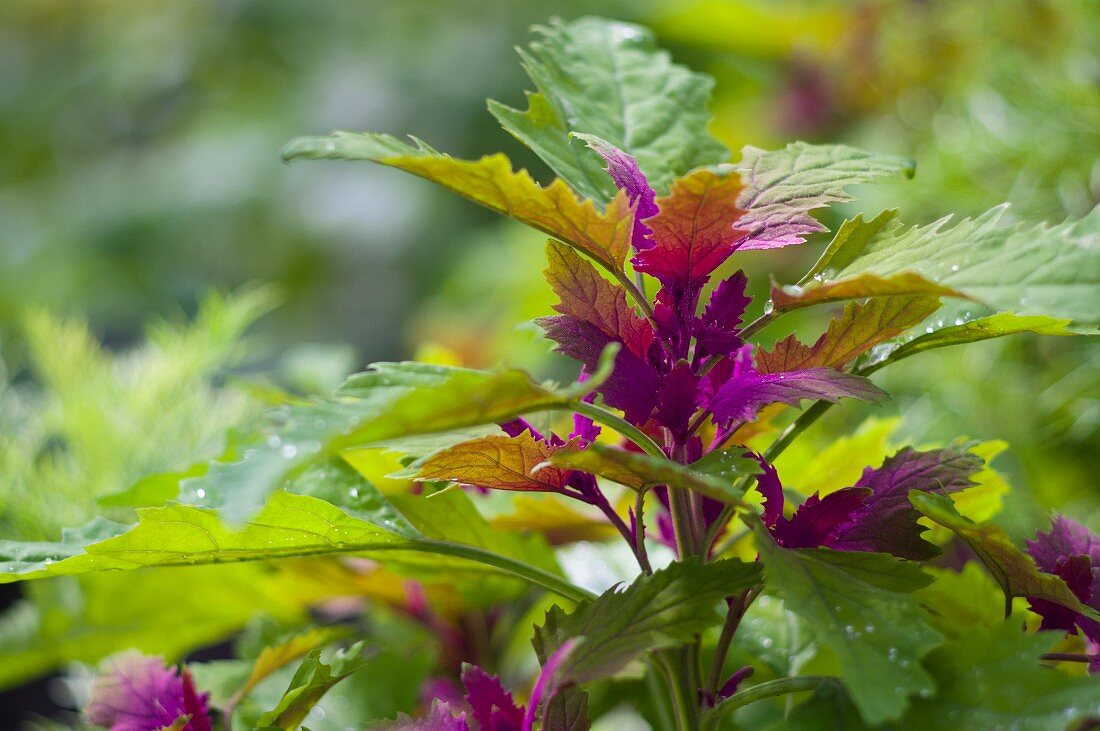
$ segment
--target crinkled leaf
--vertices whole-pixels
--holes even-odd
[[[575,133],[573,136],[583,141],[603,158],[607,165],[606,170],[618,189],[626,193],[629,201],[635,209],[635,219],[631,245],[638,251],[652,247],[653,243],[649,238],[652,231],[643,221],[659,212],[656,202],[656,195],[634,157],[626,153],[604,140],[594,135]]]
[[[412,718],[402,713],[396,720],[370,724],[367,731],[469,731],[469,726],[463,712],[456,715],[452,712],[448,703],[435,700],[426,716],[419,718]]]
[[[703,280],[730,256],[745,233],[737,222],[744,212],[735,204],[742,187],[738,177],[704,169],[681,178],[674,183],[669,195],[658,200],[659,213],[646,221],[652,232],[653,246],[638,253],[633,260],[635,269],[654,276],[663,283],[696,283]]]
[[[1045,335],[1065,336],[1078,334],[1070,328],[1072,320],[1038,315],[1017,315],[1007,311],[951,325],[945,326],[893,346],[883,346],[884,350],[872,352],[872,364],[878,368],[922,352],[948,346],[968,343],[1015,334],[1026,333]]]
[[[558,491],[564,486],[569,471],[548,467],[534,472],[535,467],[545,462],[556,449],[545,442],[534,438],[528,430],[516,437],[492,436],[466,441],[432,455],[422,463],[416,480],[446,480],[489,488],[511,490]]]
[[[759,581],[761,571],[757,565],[734,560],[723,560],[703,565],[693,561],[677,562],[648,576],[641,576],[625,588],[612,588],[593,601],[583,603],[570,614],[556,606],[547,612],[543,625],[537,629],[534,641],[536,652],[540,658],[546,659],[571,639],[583,637],[584,641],[578,644],[564,661],[559,671],[562,682],[584,683],[614,674],[645,651],[691,640],[695,634],[719,622],[714,608],[722,598],[751,587]]]
[[[760,408],[771,403],[783,403],[796,406],[804,399],[819,399],[835,402],[844,397],[878,403],[890,397],[866,378],[829,368],[813,368],[804,370],[776,373],[762,373],[752,370],[738,374],[720,386],[711,401],[709,408],[718,424],[753,420]]]
[[[916,492],[908,496],[912,503],[923,515],[951,530],[970,547],[987,568],[1007,597],[1032,597],[1052,602],[1081,613],[1088,612],[1061,578],[1055,575],[1041,572],[1030,557],[1015,546],[1005,531],[992,523],[976,523],[958,514],[950,498],[935,494]]]
[[[918,295],[876,298],[864,303],[848,303],[840,315],[829,322],[827,329],[812,346],[803,345],[795,335],[790,335],[775,344],[770,351],[760,350],[754,355],[757,368],[764,374],[820,367],[841,368],[877,344],[897,336],[920,322],[940,307],[938,297]]]
[[[366,160],[401,169],[432,181],[496,212],[531,226],[565,242],[590,256],[613,272],[621,272],[631,243],[634,213],[624,193],[613,199],[608,196],[606,210],[598,210],[591,201],[583,201],[563,182],[557,180],[543,188],[525,171],[515,172],[507,157],[498,153],[473,161],[461,160],[439,153],[420,142],[414,147],[387,135],[364,133],[337,132],[328,137],[305,137],[294,140],[283,151],[284,158]]]
[[[745,188],[737,200],[738,207],[748,212],[738,223],[738,228],[747,229],[751,234],[741,249],[768,249],[802,243],[812,233],[828,230],[808,213],[834,203],[853,200],[844,190],[849,186],[870,182],[878,177],[912,176],[915,166],[911,160],[871,153],[840,145],[813,145],[797,141],[780,150],[765,151],[752,147],[744,147],[738,168]]]
[[[537,153],[561,178],[584,196],[603,202],[610,200],[615,190],[599,156],[579,141],[570,139],[571,131],[595,135],[633,157],[657,192],[664,192],[674,179],[697,167],[727,162],[729,152],[706,132],[711,113],[706,108],[714,81],[671,62],[668,52],[657,49],[652,32],[643,27],[595,17],[585,17],[567,23],[558,21],[534,29],[539,38],[519,54],[538,92],[528,94],[528,109],[524,112],[490,101],[490,110],[505,129]]]
[[[593,267],[568,247],[552,240],[547,243],[546,252],[549,265],[544,273],[560,302],[553,307],[557,312],[591,324],[611,338],[619,340],[638,357],[645,358],[654,339],[654,333],[649,323],[640,316],[628,302],[624,288],[605,279]]]
[[[1038,657],[1052,649],[1058,638],[1054,633],[1025,634],[1017,621],[1008,620],[993,628],[975,627],[963,637],[948,642],[930,652],[922,664],[935,680],[935,696],[915,700],[900,726],[914,731],[932,728],[971,729],[1015,728],[1024,731],[1042,731],[1071,727],[1087,718],[1100,716],[1100,685],[1095,678],[1075,677],[1040,665]]]
[[[595,443],[584,449],[564,449],[549,456],[548,465],[590,472],[635,490],[641,490],[660,485],[683,488],[726,503],[742,504],[741,495],[734,492],[733,483],[739,478],[759,472],[759,465],[753,460],[731,458],[707,463],[702,469],[681,465],[671,461]]]
[[[765,569],[767,586],[782,597],[788,609],[804,618],[815,630],[821,642],[831,649],[839,661],[843,680],[868,724],[899,718],[905,710],[908,695],[932,691],[932,678],[918,666],[918,659],[942,638],[929,627],[913,592],[929,583],[929,577],[915,564],[882,554],[842,552],[825,549],[788,550],[777,545],[758,522],[756,543]]]
[[[870,489],[869,494],[847,523],[834,531],[827,545],[838,550],[883,552],[914,560],[924,560],[939,554],[938,548],[920,538],[924,528],[917,523],[920,514],[913,508],[909,498],[912,491],[935,493],[944,495],[964,490],[974,485],[972,477],[983,468],[983,460],[965,448],[950,448],[919,451],[906,447],[884,461],[880,467],[866,469],[853,489]],[[828,496],[831,498],[845,491],[841,491]]]
[[[461,676],[462,683],[466,690],[465,698],[471,709],[474,720],[480,724],[479,728],[489,731],[519,731],[523,721],[523,711],[517,707],[510,693],[504,690],[498,677],[491,676],[479,667],[471,665],[464,665]]]
[[[851,228],[865,228],[865,234],[848,236],[832,243],[810,273],[814,279],[824,282],[826,287],[870,275],[887,278],[909,273],[954,290],[998,310],[1071,319],[1094,325],[1100,322],[1100,206],[1083,218],[1052,226],[1003,225],[1006,209],[1003,205],[974,218],[963,219],[948,228],[949,218],[907,229],[885,214],[865,224],[859,219],[849,223]]]
[[[336,653],[327,664],[321,660],[321,649],[310,651],[297,670],[283,696],[274,709],[262,715],[258,721],[259,726],[291,730],[297,728],[320,699],[335,685],[365,665],[363,655],[364,643],[360,642]]]

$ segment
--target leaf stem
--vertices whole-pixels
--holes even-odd
[[[494,553],[478,547],[444,541],[427,539],[414,541],[410,544],[394,545],[395,550],[417,550],[463,558],[494,567],[540,586],[576,603],[595,599],[595,595],[584,588],[575,585],[563,578],[543,569],[504,555]],[[373,546],[371,550],[379,550]]]
[[[651,438],[635,426],[602,407],[582,401],[575,401],[565,405],[554,406],[554,410],[567,410],[582,414],[601,424],[614,430],[634,443],[648,455],[662,459],[667,458],[660,446]]]
[[[635,502],[634,516],[635,522],[634,547],[634,551],[643,570],[647,574],[652,574],[652,568],[649,561],[647,549],[645,543],[645,531],[644,514],[646,489],[642,488],[637,491]]]
[[[624,271],[619,270],[614,272],[615,277],[623,286],[628,294],[635,302],[643,312],[649,321],[656,326],[654,319],[654,312],[651,305],[640,287],[626,275]]]
[[[760,316],[740,330],[738,334],[742,339],[747,339],[759,331],[771,324],[783,312],[779,311],[774,309],[767,310]]]
[[[718,705],[710,712],[708,720],[719,718],[732,712],[737,709],[763,699],[776,696],[813,690],[823,683],[835,679],[827,676],[799,676],[775,679],[752,686],[736,693]]]

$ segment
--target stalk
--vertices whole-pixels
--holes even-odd
[[[712,710],[707,716],[708,725],[715,723],[718,719],[732,712],[737,709],[760,700],[780,695],[807,691],[816,689],[821,683],[835,679],[825,676],[801,676],[781,678],[752,686],[731,696]]]

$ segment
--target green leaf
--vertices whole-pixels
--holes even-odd
[[[362,667],[366,660],[362,657],[364,644],[360,642],[335,654],[328,665],[321,661],[321,649],[311,650],[293,677],[287,690],[276,707],[259,718],[258,724],[262,727],[271,727],[290,730],[298,728],[313,706],[335,685]]]
[[[882,346],[873,351],[868,365],[877,369],[914,355],[938,348],[968,343],[1015,334],[1028,333],[1043,335],[1066,336],[1080,333],[1070,328],[1072,320],[1039,315],[1019,315],[1003,312],[938,328],[929,327],[930,331],[903,342]]]
[[[319,652],[324,646],[349,635],[349,630],[345,627],[336,626],[312,628],[304,632],[294,635],[275,645],[265,647],[257,658],[247,679],[234,696],[233,702],[234,706],[258,684],[275,672],[297,659],[308,653]]]
[[[869,276],[884,278],[915,275],[1001,311],[1010,311],[1020,315],[1045,315],[1094,325],[1100,322],[1100,249],[1097,242],[1100,231],[1100,206],[1081,219],[1052,226],[1001,225],[1007,209],[1002,205],[972,219],[962,219],[948,229],[948,217],[928,225],[905,229],[888,211],[867,224],[860,219],[848,221],[803,282],[818,281],[817,287],[827,287]],[[806,293],[816,288],[807,284]]]
[[[1007,597],[1033,597],[1048,600],[1078,612],[1088,612],[1062,579],[1055,575],[1041,572],[1029,555],[1018,549],[1004,530],[992,523],[976,523],[960,515],[949,497],[928,492],[912,491],[908,497],[915,508],[930,519],[952,531],[971,548],[989,571]]]
[[[872,153],[841,145],[813,145],[796,141],[781,150],[765,151],[750,146],[744,148],[738,168],[745,187],[736,204],[748,213],[737,221],[737,228],[751,232],[748,242],[742,245],[741,249],[766,249],[802,243],[809,234],[828,229],[809,215],[810,211],[835,203],[853,200],[844,190],[849,186],[867,183],[879,177],[912,176],[915,168],[913,161],[903,158]]]
[[[777,545],[761,525],[754,521],[760,558],[764,564],[767,586],[783,599],[788,609],[804,618],[816,630],[821,642],[836,654],[844,682],[867,723],[874,724],[901,717],[911,694],[928,693],[933,689],[932,679],[920,667],[917,660],[942,638],[926,624],[925,616],[912,592],[928,584],[929,578],[916,564],[880,554],[811,549],[788,550]]]
[[[624,193],[610,200],[605,210],[598,210],[591,201],[578,199],[573,191],[558,179],[546,187],[540,187],[526,171],[515,172],[506,156],[499,153],[474,161],[460,160],[437,152],[418,140],[416,148],[387,135],[341,132],[325,137],[306,137],[293,140],[283,151],[284,158],[364,160],[402,169],[434,182],[498,213],[533,227],[566,243],[591,257],[613,273],[621,274],[631,241],[634,217],[632,208]]]
[[[1073,677],[1054,669],[1042,667],[1038,658],[1060,641],[1057,633],[1024,634],[1017,621],[1010,620],[992,628],[976,627],[959,639],[948,642],[930,652],[922,663],[935,680],[936,692],[933,697],[916,699],[900,728],[924,731],[929,728],[974,729],[1012,728],[1027,731],[1064,729],[1087,717],[1095,717],[1100,703],[1100,685],[1095,678]]]
[[[601,158],[579,141],[569,138],[572,132],[595,135],[635,157],[653,189],[664,194],[673,180],[696,168],[728,162],[729,151],[706,132],[710,117],[707,105],[714,81],[671,62],[668,52],[657,50],[652,32],[639,26],[587,16],[567,23],[559,21],[533,29],[539,38],[519,54],[538,92],[528,94],[528,109],[523,112],[492,101],[488,107],[504,128],[540,156],[557,175],[582,195],[604,204],[613,198],[614,187]]]
[[[537,629],[534,643],[537,655],[544,661],[569,640],[583,637],[563,662],[558,676],[563,684],[569,681],[581,684],[615,674],[643,652],[691,640],[696,634],[720,621],[714,609],[720,600],[755,585],[761,579],[758,565],[734,560],[724,560],[706,564],[689,560],[675,563],[648,576],[642,575],[624,589],[614,587],[592,601],[583,603],[568,615],[557,605],[547,612],[543,625]]]
[[[759,472],[759,464],[752,460],[725,455],[720,459],[716,457],[706,462],[702,469],[678,464],[668,460],[594,443],[583,449],[563,449],[550,454],[545,465],[590,472],[635,490],[641,490],[660,485],[684,488],[723,502],[738,505],[744,504],[740,494],[735,494],[733,484],[739,478]]]
[[[965,636],[974,626],[991,627],[999,625],[1004,619],[1004,597],[998,584],[975,561],[968,561],[960,571],[925,566],[925,571],[936,579],[930,585],[916,592],[917,597],[929,612],[931,626],[952,640]]]
[[[249,523],[232,527],[225,525],[214,512],[182,504],[139,510],[139,523],[125,533],[79,547],[73,544],[21,544],[11,541],[0,543],[0,583],[43,577],[152,566],[174,566],[261,560],[310,555],[347,554],[370,556],[432,571],[476,567],[495,574],[525,578],[576,601],[588,595],[551,572],[512,557],[497,554],[481,546],[448,541],[452,535],[469,536],[469,526],[461,525],[441,531],[433,527],[454,519],[453,504],[409,495],[406,512],[419,512],[408,521],[377,493],[371,499],[379,506],[370,521],[354,517],[325,501],[316,498],[279,491],[273,494],[268,504]],[[433,517],[432,531],[424,532],[412,523],[426,524],[428,515]],[[359,490],[370,493],[370,484],[363,483]],[[423,554],[436,554],[429,560]]]

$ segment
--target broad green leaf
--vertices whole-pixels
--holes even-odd
[[[807,699],[793,708],[788,716],[775,726],[768,731],[868,731],[869,727],[865,724],[849,695],[839,682],[822,682]]]
[[[563,449],[550,455],[545,465],[581,470],[593,473],[634,490],[642,490],[661,485],[687,489],[723,502],[738,505],[743,504],[742,495],[734,492],[733,484],[736,479],[759,472],[759,465],[754,460],[730,458],[721,463],[714,462],[699,470],[645,454],[631,452],[597,443],[582,449]]]
[[[823,284],[807,287],[806,292],[852,282],[866,276],[890,278],[908,274],[918,276],[1001,311],[1010,311],[1020,315],[1045,315],[1094,325],[1100,322],[1100,206],[1081,219],[1052,226],[1003,225],[1006,209],[1003,205],[972,219],[962,219],[949,228],[947,217],[931,224],[906,229],[888,212],[865,224],[860,218],[845,224],[850,234],[833,241],[811,272],[810,278]]]
[[[967,321],[960,320],[939,328],[929,327],[930,331],[900,343],[886,344],[872,351],[868,365],[877,369],[919,353],[938,348],[963,344],[1020,333],[1062,336],[1078,334],[1071,326],[1072,320],[1039,315],[1017,315],[1010,312],[1003,312]]]
[[[615,190],[599,156],[569,134],[575,132],[595,135],[636,158],[639,166],[657,192],[665,192],[673,180],[696,168],[728,162],[729,152],[706,131],[710,118],[707,105],[714,81],[671,62],[668,52],[657,49],[652,32],[643,27],[595,17],[585,17],[567,23],[559,21],[533,29],[539,38],[519,54],[538,92],[528,93],[528,110],[520,111],[491,100],[489,108],[504,128],[540,156],[556,174],[580,194],[603,204],[612,199]]]
[[[1039,658],[1059,641],[1058,633],[1025,634],[1017,621],[1008,620],[992,628],[976,627],[959,639],[950,641],[935,649],[922,662],[935,681],[936,691],[933,697],[916,699],[900,728],[924,731],[931,728],[958,729],[984,729],[1011,728],[1029,731],[1072,728],[1087,717],[1095,717],[1100,707],[1100,685],[1095,678],[1075,677],[1040,665]]]
[[[811,549],[789,550],[778,546],[757,522],[757,544],[766,574],[766,585],[783,599],[788,609],[804,618],[815,630],[821,642],[836,654],[844,682],[865,719],[870,725],[901,717],[911,694],[932,692],[932,679],[920,667],[917,660],[942,638],[930,628],[913,592],[929,583],[929,578],[916,564],[881,554]]]
[[[737,198],[737,206],[748,213],[737,221],[737,227],[751,233],[741,249],[767,249],[802,243],[808,235],[828,229],[808,214],[813,210],[835,203],[853,200],[844,190],[849,186],[867,183],[879,177],[913,176],[914,163],[907,159],[871,153],[840,145],[812,145],[796,141],[782,150],[766,151],[746,146],[737,166],[745,189]]]
[[[937,310],[941,304],[937,297],[924,295],[874,298],[865,303],[848,303],[841,314],[829,322],[827,329],[812,346],[803,345],[793,334],[775,344],[771,350],[758,350],[754,357],[759,371],[770,373],[820,367],[842,368],[877,344],[897,336],[920,322]]]
[[[1000,586],[1006,597],[1031,597],[1045,599],[1079,612],[1088,612],[1060,577],[1039,571],[1031,557],[1016,547],[1005,531],[992,523],[976,523],[960,515],[949,497],[932,493],[915,491],[910,493],[910,500],[916,509],[935,522],[951,530],[973,550]]]
[[[364,644],[360,642],[336,653],[327,664],[321,660],[321,649],[311,650],[296,672],[281,700],[275,708],[261,716],[258,722],[259,726],[290,730],[297,729],[314,705],[335,685],[365,665],[365,660],[362,656]]]
[[[558,449],[541,440],[536,440],[528,430],[515,437],[503,435],[484,437],[463,442],[431,455],[421,464],[416,476],[416,480],[444,480],[494,489],[528,491],[560,491],[568,478],[568,470],[552,467],[535,470]]]
[[[321,499],[279,491],[273,494],[267,505],[250,521],[238,527],[226,526],[214,512],[182,504],[139,510],[139,523],[120,535],[79,546],[73,543],[41,544],[0,543],[0,582],[150,566],[175,566],[273,559],[309,555],[346,554],[370,556],[428,572],[469,570],[475,568],[484,573],[525,578],[575,600],[586,595],[547,569],[539,568],[517,558],[496,554],[484,546],[493,545],[492,531],[482,519],[480,525],[455,513],[455,502],[408,496],[401,515],[376,492],[369,500],[377,507],[368,513],[370,520],[359,519]],[[361,494],[371,492],[366,482],[359,489]]]
[[[614,587],[592,601],[583,603],[570,614],[556,606],[547,612],[543,625],[537,629],[534,644],[539,657],[545,659],[571,639],[584,638],[570,653],[560,669],[560,680],[584,683],[615,674],[633,659],[647,651],[691,640],[693,636],[720,621],[714,608],[723,597],[735,594],[756,584],[761,577],[758,565],[734,560],[723,560],[703,565],[691,560],[675,563],[648,576],[641,576],[625,588]]]
[[[993,627],[1002,623],[1004,618],[1004,597],[997,583],[975,561],[968,561],[960,571],[931,567],[923,569],[934,578],[933,583],[917,591],[916,596],[928,611],[930,625],[951,640],[965,636],[974,627]]]
[[[412,363],[383,363],[348,380],[337,399],[289,405],[272,410],[245,441],[209,467],[205,475],[182,482],[180,500],[189,504],[216,509],[229,520],[245,520],[254,514],[271,492],[280,488],[311,465],[323,461],[342,450],[387,443],[419,435],[449,432],[477,425],[506,421],[526,412],[565,407],[580,391],[554,391],[536,383],[522,370],[491,372]],[[599,377],[585,383],[599,384]]]
[[[460,160],[437,152],[418,140],[415,148],[387,135],[364,133],[337,132],[327,137],[306,137],[293,140],[283,151],[284,158],[366,160],[401,169],[432,181],[496,212],[536,228],[580,250],[614,273],[621,273],[630,245],[633,228],[633,211],[624,193],[610,200],[605,211],[598,210],[591,201],[578,199],[566,184],[557,179],[547,187],[540,186],[526,171],[515,172],[507,157],[499,153],[473,161]]]

